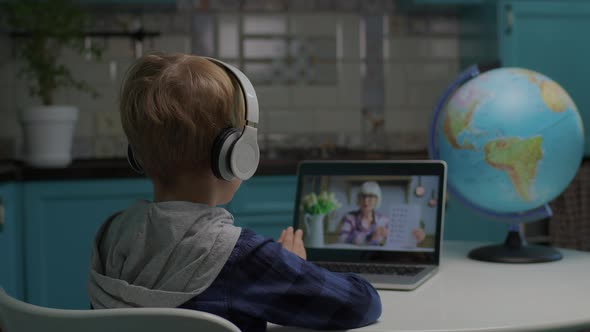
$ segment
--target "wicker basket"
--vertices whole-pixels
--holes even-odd
[[[590,251],[590,159],[585,159],[582,164],[575,178],[565,191],[553,201],[550,205],[554,212],[554,216],[549,224],[549,232],[550,240],[552,245],[558,247]]]

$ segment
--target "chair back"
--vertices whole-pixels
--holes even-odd
[[[189,331],[194,332],[200,331],[211,332],[241,332],[236,326],[224,318],[208,313],[188,309],[168,308],[131,308],[88,310],[69,310],[45,308],[20,301],[6,294],[4,290],[0,287],[0,331],[5,332],[30,332],[45,331],[68,332],[179,332]]]

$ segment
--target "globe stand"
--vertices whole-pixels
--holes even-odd
[[[485,246],[474,249],[469,252],[468,257],[475,260],[503,263],[535,263],[548,262],[560,260],[562,256],[560,252],[550,247],[537,245],[528,245],[524,239],[517,225],[511,227],[503,244]]]

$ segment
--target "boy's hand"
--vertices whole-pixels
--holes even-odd
[[[287,229],[283,230],[277,242],[282,244],[283,248],[295,254],[305,260],[306,260],[306,253],[302,238],[304,232],[300,229],[294,232],[292,227],[288,227]]]

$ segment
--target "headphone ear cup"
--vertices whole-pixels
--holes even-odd
[[[144,171],[142,166],[140,162],[136,159],[132,148],[131,145],[128,145],[127,154],[127,160],[131,168],[136,172],[140,174],[144,174]]]
[[[212,148],[211,161],[212,171],[217,178],[229,181],[235,177],[230,167],[230,163],[233,146],[240,136],[241,132],[238,128],[227,128],[220,133],[215,140]]]
[[[249,126],[246,126],[244,130],[235,144],[232,149],[229,162],[231,170],[234,176],[242,180],[246,180],[253,176],[258,166],[259,160],[259,149],[257,141],[257,129]]]

